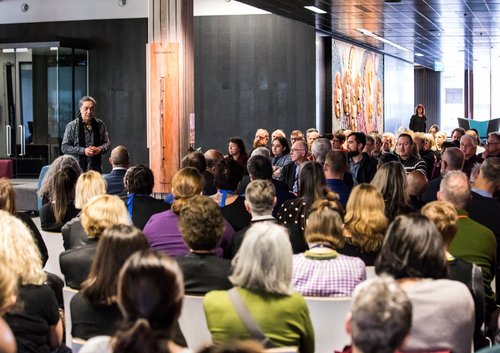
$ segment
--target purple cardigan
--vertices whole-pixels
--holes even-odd
[[[165,253],[170,256],[183,256],[189,253],[189,248],[184,242],[180,231],[178,227],[179,216],[175,214],[171,209],[151,216],[143,231],[147,238],[151,248]],[[219,247],[215,248],[215,254],[220,257],[230,258],[231,250],[230,251],[234,231],[230,224],[224,220],[224,230]]]

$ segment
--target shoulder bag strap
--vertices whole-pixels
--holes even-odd
[[[234,287],[228,291],[229,298],[234,308],[247,329],[250,333],[252,337],[258,340],[267,348],[273,348],[277,347],[264,333],[253,317],[237,291],[236,287]]]

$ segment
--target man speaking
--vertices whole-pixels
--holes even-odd
[[[83,171],[92,170],[101,172],[101,155],[109,150],[110,144],[108,133],[103,121],[94,117],[94,112],[96,103],[94,98],[85,95],[79,102],[79,114],[77,118],[67,124],[61,146],[61,149],[64,154],[72,155],[77,158]]]

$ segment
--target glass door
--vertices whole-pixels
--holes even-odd
[[[0,134],[0,141],[6,141],[0,145],[0,158],[8,158],[14,160],[14,172],[17,177],[36,177],[43,166],[52,162],[60,153],[60,147],[66,124],[77,116],[78,108],[78,100],[87,93],[88,82],[87,69],[88,55],[87,50],[62,46],[57,41],[48,43],[29,43],[26,48],[19,44],[0,44],[0,64],[2,68],[2,75],[0,89],[0,123],[2,127]]]

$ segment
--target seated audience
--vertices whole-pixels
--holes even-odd
[[[133,226],[120,224],[111,226],[105,229],[98,243],[95,256],[92,263],[89,275],[82,285],[81,290],[72,298],[71,304],[72,336],[86,340],[99,335],[110,335],[114,333],[122,316],[116,303],[118,274],[123,265],[130,255],[139,250],[148,249],[149,245],[143,233]]]
[[[185,293],[202,295],[211,290],[223,290],[231,288],[232,286],[228,279],[231,272],[231,264],[230,260],[222,259],[215,255],[215,249],[219,246],[224,228],[224,220],[219,206],[207,196],[196,195],[189,200],[185,207],[181,209],[178,226],[182,234],[182,238],[189,248],[189,253],[176,259],[183,273],[185,289]]]
[[[475,318],[474,347],[476,350],[485,346],[487,343],[481,329],[484,322],[485,308],[485,304],[483,280],[481,270],[477,265],[455,257],[448,252],[449,245],[453,240],[457,231],[457,213],[454,207],[450,203],[441,201],[433,201],[422,208],[421,213],[433,222],[442,236],[446,252],[448,263],[448,278],[462,282],[467,286],[473,297],[475,305]]]
[[[293,199],[297,196],[290,192],[289,191],[285,183],[279,180],[271,178],[272,172],[272,167],[270,161],[266,158],[262,156],[252,156],[247,163],[248,173],[251,181],[260,180],[267,180],[271,182],[274,186],[275,190],[276,201],[273,209],[272,214],[275,217],[278,213],[281,206],[285,201]],[[248,185],[248,183],[243,191],[243,193]]]
[[[412,325],[408,339],[403,346],[402,351],[420,351],[447,350],[457,353],[470,353],[474,328],[474,303],[470,292],[463,283],[446,279],[447,261],[441,236],[435,225],[425,217],[416,214],[398,216],[390,225],[386,233],[380,254],[375,265],[377,274],[386,273],[394,277],[405,291],[413,306]]]
[[[99,172],[90,170],[80,175],[77,181],[75,189],[75,201],[74,203],[76,208],[81,210],[84,206],[92,197],[106,193],[106,182]],[[63,245],[65,250],[76,248],[83,246],[87,243],[87,235],[84,231],[81,222],[80,215],[67,222],[61,229],[63,240]]]
[[[274,141],[276,138],[281,137],[285,137],[286,139],[286,135],[285,133],[282,129],[278,129],[274,131],[273,131],[271,135],[271,141]]]
[[[327,139],[322,137],[315,140],[312,144],[311,149],[311,153],[313,157],[313,160],[323,165],[325,161],[325,157],[328,152],[332,149],[331,146],[331,142]]]
[[[377,163],[370,155],[363,151],[366,144],[366,135],[361,132],[352,132],[347,139],[348,161],[349,171],[353,177],[355,184],[368,183],[372,180],[376,172]]]
[[[108,194],[121,196],[125,194],[124,177],[126,172],[129,167],[130,159],[130,155],[126,147],[122,146],[117,146],[111,151],[111,155],[109,161],[112,167],[112,171],[108,174],[103,176],[107,185],[107,189],[106,191]]]
[[[338,297],[351,296],[355,286],[366,279],[366,273],[365,266],[362,260],[358,258],[340,254],[336,251],[343,246],[342,223],[342,210],[337,203],[326,200],[319,200],[312,205],[308,216],[305,231],[305,236],[309,249],[305,253],[293,255],[292,284],[295,290],[305,296]]]
[[[205,156],[207,166],[206,171],[204,175],[205,182],[204,186],[207,190],[207,196],[214,195],[217,191],[214,184],[214,177],[216,166],[224,159],[224,155],[219,151],[215,149],[210,149],[204,153],[204,158]]]
[[[38,197],[42,199],[42,205],[49,202],[49,197],[52,193],[53,182],[56,172],[67,167],[73,169],[78,177],[82,172],[82,170],[77,159],[70,155],[63,155],[56,158],[50,165],[41,182],[41,184],[37,192]]]
[[[403,133],[398,136],[396,147],[396,151],[399,160],[403,166],[406,174],[414,170],[418,170],[425,175],[427,174],[427,167],[425,161],[421,159],[417,152],[414,151],[414,145],[413,138],[407,133]]]
[[[275,190],[274,185],[268,180],[262,180],[258,179],[253,181],[247,186],[245,196],[246,194],[245,205],[247,210],[252,216],[251,224],[245,228],[235,233],[232,240],[231,253],[232,257],[234,257],[240,248],[246,233],[250,227],[254,224],[262,222],[276,222],[276,221],[272,214],[274,204],[276,203]],[[250,167],[255,160],[253,156],[249,161],[248,166]]]
[[[397,162],[388,162],[380,167],[371,183],[373,185],[380,191],[383,197],[385,205],[385,215],[391,222],[397,215],[406,214],[413,211],[410,203],[410,199],[407,188],[407,176],[401,163]]]
[[[47,276],[43,270],[41,257],[32,235],[23,222],[4,211],[0,211],[0,247],[9,251],[2,251],[2,256],[5,260],[5,265],[17,278],[18,282],[17,305],[8,310],[5,316],[5,320],[10,327],[16,339],[18,353],[38,352],[43,353],[49,353],[55,350],[61,345],[63,336],[63,328],[59,313],[58,304],[54,292],[49,285],[45,283]]]
[[[305,141],[304,137],[304,133],[302,131],[298,130],[293,130],[290,134],[290,145],[292,145],[297,141]]]
[[[368,134],[365,134],[366,142],[365,146],[362,152],[366,153],[371,156],[372,156],[372,152],[374,147],[375,142],[374,137]]]
[[[346,136],[344,135],[342,129],[338,130],[333,133],[332,144],[332,149],[335,150],[339,150],[346,153],[347,151],[342,147],[346,139]]]
[[[446,133],[442,131],[438,131],[435,135],[435,139],[436,151],[439,153],[441,153],[442,144],[447,141],[447,137]]]
[[[251,216],[246,210],[244,204],[244,198],[240,196],[236,193],[237,188],[243,177],[244,169],[241,164],[237,163],[233,159],[226,158],[217,165],[215,173],[215,185],[218,191],[215,195],[211,196],[221,208],[222,214],[236,232],[246,227],[250,222]],[[245,160],[245,168],[247,162]]]
[[[111,336],[97,336],[87,341],[79,353],[150,353],[154,352],[189,353],[190,351],[179,346],[172,340],[173,329],[181,311],[182,301],[184,295],[182,274],[176,262],[165,255],[151,250],[144,250],[134,253],[126,262],[119,274],[117,302],[124,319],[121,327]]]
[[[50,189],[49,202],[43,205],[39,212],[41,226],[42,230],[52,232],[60,232],[63,225],[70,220],[78,215],[78,211],[74,205],[74,200],[75,186],[79,175],[72,167],[66,167],[56,172],[52,180],[52,185]]]
[[[273,156],[272,160],[273,176],[274,179],[279,179],[281,174],[281,170],[283,166],[291,162],[290,148],[287,140],[284,136],[282,137],[278,137],[272,141],[272,152]]]
[[[417,153],[425,163],[426,167],[426,173],[423,175],[429,180],[431,180],[434,168],[436,161],[436,157],[433,151],[432,152],[430,141],[434,141],[431,134],[429,139],[424,133],[420,132],[414,134],[413,137],[414,154],[417,155]]]
[[[347,158],[346,153],[339,150],[332,150],[327,153],[323,167],[325,175],[327,185],[331,191],[335,192],[339,197],[342,205],[345,210],[347,203],[352,187],[346,184],[344,180],[344,177],[348,167],[347,162]]]
[[[382,154],[387,153],[393,154],[396,144],[396,138],[394,134],[389,132],[387,132],[382,134],[382,144],[381,151],[382,149]]]
[[[423,193],[424,193],[427,186],[427,177],[420,172],[415,170],[407,174],[407,190],[409,195],[411,207],[418,212],[424,204],[422,197]]]
[[[289,190],[294,193],[298,193],[298,177],[300,166],[307,161],[308,149],[306,141],[300,140],[293,143],[290,152],[291,162],[283,166],[281,170],[280,180],[285,183],[286,183]]]
[[[4,178],[0,178],[0,210],[3,210],[20,219],[30,230],[32,234],[40,253],[44,267],[48,259],[48,251],[44,241],[41,235],[39,230],[29,215],[23,212],[17,212],[16,207],[16,197],[14,189],[9,179]]]
[[[248,159],[248,153],[246,149],[245,145],[242,139],[238,137],[231,137],[228,142],[228,153],[227,157],[231,158],[237,162],[245,168],[246,168],[246,163]]]
[[[17,279],[14,273],[10,271],[9,266],[5,263],[5,259],[0,256],[0,353],[16,353],[17,349],[15,337],[10,328],[3,318],[4,314],[16,303],[17,285]]]
[[[425,191],[422,196],[422,201],[426,203],[437,200],[437,193],[439,190],[442,178],[447,172],[454,170],[462,170],[464,162],[464,154],[459,148],[455,147],[449,147],[444,150],[441,155],[440,174],[438,177],[428,183]]]
[[[388,220],[384,213],[384,201],[381,193],[375,186],[368,184],[360,184],[354,188],[348,201],[344,221],[344,246],[338,249],[339,253],[350,256],[354,256],[359,258],[364,262],[366,266],[373,266],[376,258],[380,250],[388,224]]]
[[[126,205],[130,216],[134,225],[142,231],[152,215],[168,210],[170,205],[159,199],[149,196],[152,194],[154,185],[154,176],[150,168],[144,165],[138,165],[128,169],[125,175],[125,187],[128,193],[126,197],[122,198]]]
[[[486,143],[485,150],[480,157],[482,158],[499,157],[500,157],[500,132],[490,132],[487,139]]]
[[[373,148],[371,152],[371,157],[377,159],[377,161],[379,157],[382,153],[382,149],[381,151],[382,145],[382,135],[381,135],[378,133],[374,132],[370,132],[370,134],[373,138],[374,139],[374,143]]]
[[[144,232],[152,249],[159,250],[171,256],[183,256],[189,253],[189,249],[183,240],[181,232],[178,226],[180,212],[190,199],[200,194],[203,186],[203,177],[195,168],[187,167],[178,171],[174,176],[172,180],[172,192],[174,196],[174,201],[170,210],[153,215],[144,228]],[[215,251],[216,255],[220,257],[224,254],[229,259],[231,241],[234,231],[228,223],[225,223],[224,231],[221,243]]]
[[[93,259],[94,259],[99,239],[106,228],[112,225],[119,224],[131,224],[130,218],[124,205],[118,196],[105,194],[96,196],[87,202],[83,208],[81,214],[81,221],[84,231],[87,235],[88,239],[85,245],[81,247],[68,250],[60,254],[60,264],[61,270],[65,277],[66,285],[76,289],[80,289],[82,282],[88,277]]]
[[[384,275],[367,281],[355,288],[350,312],[347,317],[346,329],[351,338],[352,346],[344,349],[343,353],[395,353],[402,346],[410,331],[412,319],[412,305],[406,294],[392,278]]]
[[[189,167],[193,167],[197,169],[203,177],[204,181],[202,193],[207,196],[214,195],[217,191],[214,185],[214,178],[212,173],[207,170],[207,161],[203,153],[197,151],[190,153],[183,158],[181,162],[181,168]],[[206,152],[209,153],[209,151]]]
[[[284,228],[273,223],[260,223],[252,226],[248,231],[239,252],[233,260],[234,269],[229,281],[236,287],[228,291],[213,291],[206,294],[204,300],[204,306],[208,327],[212,335],[213,342],[217,344],[238,339],[256,338],[251,335],[234,306],[234,300],[242,302],[269,341],[267,346],[297,346],[302,353],[314,353],[314,333],[307,306],[302,296],[292,290],[291,280],[292,272],[292,249]]]
[[[298,178],[298,184],[299,186],[297,198],[292,200],[287,201],[282,205],[277,218],[279,223],[284,225],[289,230],[291,239],[295,240],[292,242],[294,254],[302,253],[308,249],[308,245],[305,241],[304,234],[306,220],[310,206],[316,201],[322,199],[339,202],[336,194],[331,191],[327,186],[324,172],[322,167],[319,163],[308,161],[301,166]]]
[[[470,180],[472,171],[476,164],[481,164],[484,160],[476,154],[477,145],[477,141],[475,137],[470,135],[466,134],[460,138],[460,149],[464,154],[465,161],[462,170],[467,176]]]
[[[496,307],[495,302],[495,294],[491,288],[491,284],[496,272],[496,255],[497,243],[493,232],[470,218],[465,210],[467,204],[471,198],[471,188],[467,177],[462,171],[450,171],[443,177],[438,195],[438,200],[450,202],[455,208],[458,214],[458,223],[457,221],[458,232],[449,247],[449,251],[452,255],[473,263],[481,267],[483,277],[486,302],[486,315],[485,317],[487,322]]]
[[[256,130],[255,137],[253,143],[253,149],[255,149],[261,147],[268,147],[269,137],[269,132],[262,128],[260,128]]]

